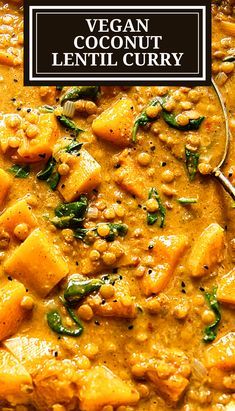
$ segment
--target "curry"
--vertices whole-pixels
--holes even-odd
[[[16,410],[67,411],[163,411],[167,410],[198,411],[235,410],[235,269],[234,202],[209,174],[223,152],[225,133],[220,103],[212,87],[111,87],[90,86],[58,87],[23,87],[22,65],[23,29],[21,4],[15,1],[9,4],[0,2],[0,203],[0,249],[1,271],[0,297],[0,407],[2,411]],[[229,116],[231,133],[235,133],[234,102],[235,29],[233,2],[222,1],[212,5],[213,32],[212,53],[212,69],[214,78],[225,100]],[[224,173],[235,184],[235,153],[233,139]]]

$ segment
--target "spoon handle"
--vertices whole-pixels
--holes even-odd
[[[219,168],[216,168],[213,172],[214,177],[220,182],[226,191],[232,198],[235,202],[235,188],[231,183],[225,176]]]

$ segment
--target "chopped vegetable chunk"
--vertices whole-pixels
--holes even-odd
[[[25,199],[18,201],[15,204],[8,208],[6,210],[3,214],[0,215],[0,227],[7,231],[7,232],[12,233],[17,225],[23,223],[27,224],[28,227],[32,229],[33,228],[37,225],[37,220],[32,211],[30,206],[27,203]]]
[[[15,281],[10,281],[2,287],[0,289],[0,342],[15,333],[18,329],[25,316],[25,310],[21,306],[21,302],[26,293],[25,287],[19,282],[14,280]]]
[[[235,332],[230,332],[222,337],[217,341],[210,347],[208,349],[205,354],[206,365],[208,368],[215,367],[226,370],[235,369]]]
[[[134,404],[139,400],[139,395],[137,391],[112,372],[106,366],[96,366],[86,372],[82,380],[82,386],[79,394],[80,404],[80,409],[83,411],[98,411],[106,405],[111,405],[115,407],[122,405],[129,405]]]
[[[210,273],[223,258],[224,240],[224,231],[220,225],[216,223],[213,223],[207,227],[196,240],[193,246],[190,254],[188,258],[188,269],[190,274],[194,277],[200,277]]]
[[[12,184],[12,179],[9,174],[2,169],[0,169],[0,206],[2,206],[5,200],[10,188]]]
[[[112,106],[103,112],[93,121],[92,128],[94,133],[100,138],[108,141],[118,146],[125,147],[129,145],[131,137],[133,123],[134,119],[133,112],[133,104],[132,99],[126,98],[119,100]]]
[[[218,285],[217,296],[218,300],[222,302],[231,304],[235,305],[235,269],[232,269],[230,272],[221,278],[220,279]]]
[[[28,237],[13,253],[8,259],[5,264],[5,269],[6,273],[20,280],[26,285],[34,290],[41,296],[46,296],[59,281],[67,275],[68,271],[67,263],[58,250],[53,244],[51,244],[47,237],[40,229],[35,229]]]
[[[145,295],[149,296],[149,295],[161,292],[167,285],[171,278],[178,263],[180,259],[184,253],[187,247],[188,243],[187,237],[183,235],[172,235],[170,236],[161,236],[154,239],[152,243],[153,247],[152,249],[154,261],[154,268],[148,271],[141,280],[141,286],[143,291]]]
[[[0,367],[0,401],[7,401],[14,404],[27,404],[30,399],[30,394],[33,389],[31,376],[21,364],[16,360],[14,356],[8,353],[5,349],[0,349],[0,363],[4,365]]]
[[[18,150],[18,153],[21,159],[28,162],[36,162],[49,157],[52,153],[53,147],[58,137],[59,133],[58,125],[54,114],[48,113],[46,114],[40,114],[39,119],[38,128],[38,132],[37,136],[32,139],[30,139],[26,136],[23,137],[23,141]]]
[[[81,150],[78,156],[71,156],[71,161],[69,161],[70,171],[68,175],[62,177],[59,182],[58,189],[65,201],[70,202],[75,200],[83,193],[88,193],[99,185],[101,181],[101,167],[91,155],[85,150]]]

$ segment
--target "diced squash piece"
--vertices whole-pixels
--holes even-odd
[[[220,225],[216,223],[212,223],[206,228],[196,240],[193,246],[190,254],[188,258],[188,264],[187,264],[189,272],[193,277],[200,277],[205,275],[211,272],[215,268],[218,263],[222,261],[223,255],[223,251],[225,243],[224,236],[224,230]]]
[[[92,127],[93,131],[99,138],[110,142],[121,147],[125,147],[129,145],[132,133],[132,128],[134,123],[133,108],[133,104],[132,100],[128,98],[124,98],[117,101],[114,105],[107,109],[98,116],[93,122]]]
[[[29,403],[30,393],[33,389],[31,376],[21,364],[16,360],[12,354],[3,349],[0,349],[0,400],[8,402],[14,404],[25,404]]]
[[[80,409],[83,411],[99,411],[106,405],[111,405],[115,407],[122,405],[128,405],[137,403],[139,396],[138,392],[127,383],[123,381],[105,366],[95,366],[86,372],[82,380],[82,386],[79,394],[80,404]]]
[[[39,133],[35,138],[31,139],[27,138],[27,136],[24,136],[23,141],[18,150],[18,154],[23,161],[30,162],[36,162],[49,157],[52,153],[53,147],[58,137],[59,133],[59,129],[57,121],[55,115],[50,113],[40,114],[39,121],[37,125],[39,129]]]
[[[12,234],[13,233],[15,228],[18,224],[25,223],[30,229],[34,228],[37,224],[37,220],[32,211],[31,208],[24,199],[23,200],[17,201],[15,204],[8,208],[4,212],[4,213],[0,215],[0,228],[2,228],[6,231]]]
[[[205,356],[205,363],[208,368],[216,367],[220,369],[228,370],[235,369],[235,332],[230,332],[222,337],[216,342],[211,345],[206,351]]]
[[[80,156],[71,156],[71,163],[69,163],[70,168],[70,172],[68,175],[61,177],[58,189],[61,194],[67,203],[76,200],[80,195],[84,193],[88,193],[99,185],[101,181],[101,167],[91,155],[85,150],[80,150]]]
[[[12,184],[12,179],[10,175],[2,169],[0,169],[0,205],[1,207],[5,200],[9,190]]]
[[[148,378],[155,386],[160,395],[168,400],[175,403],[179,401],[186,389],[189,384],[189,377],[191,372],[189,362],[187,357],[179,350],[175,349],[173,350],[168,350],[165,355],[163,354],[161,359],[158,365],[158,361],[149,364],[149,368],[146,373]],[[161,374],[161,366],[165,366],[171,369],[170,373],[167,378]],[[183,371],[181,371],[181,367],[187,370],[187,374]]]
[[[14,67],[19,65],[22,64],[22,60],[21,58],[17,56],[12,53],[10,53],[4,50],[0,50],[0,64],[7,66]]]
[[[142,289],[145,295],[149,296],[154,293],[155,294],[163,291],[169,282],[180,259],[184,253],[186,249],[188,244],[188,240],[186,236],[182,235],[172,235],[168,236],[164,236],[156,237],[153,241],[154,246],[152,250],[152,255],[154,258],[154,267],[150,272],[148,271],[141,280]]]
[[[225,33],[231,36],[235,37],[235,23],[230,21],[221,21],[221,26]]]
[[[54,358],[55,351],[60,355],[60,349],[58,345],[56,345],[54,341],[45,340],[45,337],[39,338],[32,337],[22,336],[10,338],[4,341],[4,345],[14,356],[31,374],[36,372],[37,370],[41,368],[42,364],[47,360]]]
[[[26,286],[30,287],[37,292],[40,296],[45,297],[54,287],[58,282],[68,274],[68,266],[65,260],[55,246],[51,244],[46,235],[39,229],[35,229],[27,238],[13,253],[8,259],[5,264],[5,269],[6,273],[23,282]]]
[[[124,150],[122,154],[119,156],[118,161],[119,168],[115,171],[114,175],[114,179],[117,184],[125,191],[139,198],[143,199],[147,196],[145,176],[141,173],[137,164],[131,156],[130,151]]]
[[[235,268],[234,268],[227,274],[220,279],[218,283],[217,295],[217,299],[222,302],[224,303],[235,304]]]
[[[65,410],[81,410],[78,406],[78,397],[77,399],[80,379],[80,374],[78,369],[76,366],[76,362],[68,359],[60,360],[55,358],[43,362],[38,370],[34,375],[33,381],[35,389],[34,396],[34,400],[37,410],[47,411],[52,410],[53,405],[58,404],[63,404]]]
[[[128,284],[123,280],[118,280],[115,282],[114,289],[115,291],[113,296],[110,298],[106,298],[104,302],[99,293],[93,296],[88,297],[87,302],[92,309],[95,315],[107,317],[128,318],[136,318],[136,307],[133,299],[130,294],[130,290]]]
[[[26,294],[25,288],[22,284],[17,281],[13,280],[8,282],[7,284],[0,288],[0,342],[15,333],[23,320],[25,316],[25,310],[21,307],[21,303],[22,299]]]

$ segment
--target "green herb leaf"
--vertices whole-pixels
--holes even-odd
[[[56,171],[57,172],[52,173],[50,177],[48,178],[47,182],[52,190],[55,191],[60,180],[60,174]]]
[[[47,180],[51,175],[56,165],[56,160],[52,157],[51,156],[46,164],[44,169],[40,171],[37,175],[37,178],[40,180]]]
[[[193,204],[197,203],[198,199],[196,198],[190,197],[192,198],[182,197],[180,198],[177,199],[177,200],[180,204],[184,205]]]
[[[77,274],[70,277],[68,284],[64,292],[64,298],[68,304],[73,305],[78,303],[84,298],[91,293],[99,291],[100,287],[105,284],[110,284],[114,285],[116,281],[122,278],[118,275],[105,275],[100,278],[92,279],[83,279],[85,277]]]
[[[53,331],[61,335],[71,336],[73,337],[77,337],[81,335],[83,331],[83,328],[80,322],[76,316],[76,322],[75,319],[75,314],[73,313],[72,317],[70,311],[69,313],[71,317],[78,326],[78,327],[73,329],[65,327],[62,322],[61,316],[59,312],[57,310],[53,310],[47,313],[47,322],[52,331]]]
[[[226,57],[221,61],[226,62],[235,62],[235,55],[231,55]]]
[[[110,242],[114,241],[117,236],[123,237],[127,234],[128,228],[129,227],[125,224],[119,223],[109,223],[108,225],[110,229],[110,233],[104,238],[109,242]]]
[[[74,229],[81,226],[81,224],[84,219],[85,214],[87,210],[88,205],[88,201],[86,196],[82,195],[77,202],[67,203],[63,203],[58,206],[55,210],[55,213],[56,217],[54,217],[51,221],[56,227],[61,229],[65,228],[69,228]]]
[[[171,127],[182,131],[197,130],[198,130],[201,124],[205,117],[202,116],[197,119],[190,119],[188,124],[184,126],[182,126],[178,124],[176,115],[172,113],[170,113],[165,110],[164,109],[162,115],[165,122]]]
[[[15,164],[9,169],[7,170],[12,174],[13,174],[15,178],[20,178],[24,179],[28,177],[30,173],[30,166],[28,165],[23,166],[21,165]]]
[[[69,216],[73,214],[77,217],[83,217],[87,209],[88,204],[88,200],[86,196],[85,195],[81,195],[78,201],[69,203],[63,203],[56,207],[55,211],[55,215],[59,217],[65,216]]]
[[[56,170],[55,172],[56,164],[56,160],[52,157],[50,157],[43,170],[42,170],[37,174],[37,178],[40,180],[42,180],[46,181],[52,190],[55,191],[55,189],[56,189],[60,179],[60,175]]]
[[[40,112],[43,113],[53,113],[54,111],[54,107],[47,105],[43,105],[45,106],[41,106],[39,109]]]
[[[128,226],[126,224],[116,223],[107,223],[108,227],[109,225],[110,230],[109,234],[105,237],[106,241],[110,242],[114,241],[117,236],[121,236],[122,237],[126,235],[128,230]],[[74,231],[74,237],[83,241],[87,241],[88,239],[89,234],[93,233],[97,236],[98,235],[98,231],[97,230],[98,226],[92,228],[91,229],[79,228]]]
[[[205,293],[205,298],[208,304],[208,305],[214,313],[215,315],[215,321],[210,325],[206,327],[205,326],[203,341],[206,342],[213,342],[217,335],[217,329],[221,319],[220,307],[218,302],[217,299],[216,292],[217,294],[217,287],[214,287],[211,293]]]
[[[75,140],[73,140],[65,149],[66,152],[74,155],[77,156],[79,152],[83,145],[83,143],[78,142]]]
[[[194,152],[190,150],[185,147],[186,166],[187,168],[190,181],[191,181],[194,179],[197,172],[199,160],[200,155],[196,152]]]
[[[152,225],[157,221],[159,216],[160,216],[160,222],[159,226],[162,228],[163,228],[165,223],[166,209],[163,204],[159,195],[156,189],[157,188],[151,188],[149,192],[148,198],[150,199],[152,198],[156,200],[158,204],[159,207],[157,211],[152,213],[148,212],[147,215],[147,223],[148,225]]]
[[[61,100],[61,104],[69,100],[75,101],[83,98],[92,99],[92,100],[97,98],[99,91],[100,88],[97,86],[75,86],[71,88],[64,94],[64,95]]]
[[[72,303],[76,303],[80,302],[83,298],[95,291],[98,291],[100,288],[104,283],[104,281],[100,279],[86,279],[85,280],[83,276],[75,275],[69,279],[67,287],[64,293],[64,297],[67,302]]]
[[[162,100],[158,97],[156,97],[151,101],[145,109],[135,120],[134,125],[132,131],[132,141],[135,143],[137,139],[137,133],[139,126],[146,126],[148,123],[156,120],[156,118],[150,118],[146,113],[146,109],[149,107],[153,107],[159,104],[161,105]]]
[[[63,115],[59,115],[61,116],[57,116],[58,121],[62,124],[61,125],[65,127],[66,129],[71,130],[75,132],[76,136],[81,132],[85,131],[83,130],[78,127],[77,126],[74,121],[71,120],[67,117]]]

